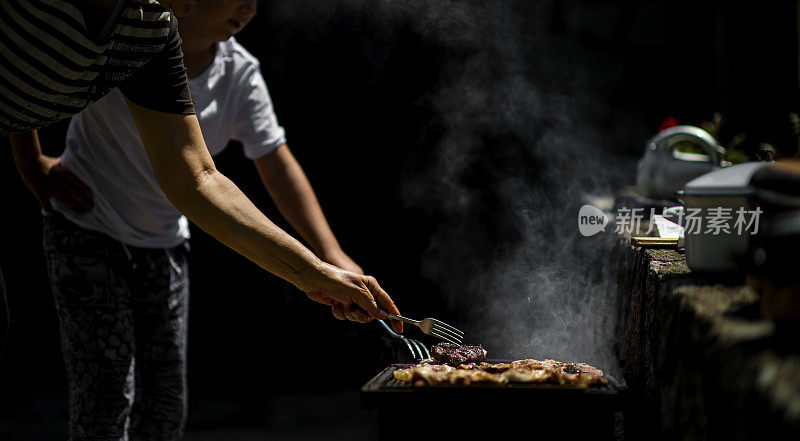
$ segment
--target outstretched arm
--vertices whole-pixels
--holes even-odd
[[[362,269],[342,250],[325,217],[315,194],[302,168],[285,143],[275,151],[253,160],[263,183],[281,213],[306,241],[321,259],[339,267],[357,273],[363,273]]]
[[[204,230],[223,243],[270,272],[288,281],[307,294],[313,300],[330,306],[337,302],[345,306],[348,319],[363,322],[376,318],[386,318],[381,309],[391,312],[398,311],[391,299],[372,277],[356,274],[323,262],[310,251],[264,216],[234,184],[217,170],[204,143],[196,116],[158,112],[141,107],[126,98],[127,104],[136,123],[158,182],[173,205]],[[399,329],[400,322],[392,322]]]

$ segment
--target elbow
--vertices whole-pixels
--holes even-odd
[[[197,171],[193,173],[192,180],[195,189],[198,190],[202,187],[208,182],[213,180],[218,173],[219,173],[215,166],[212,161],[212,163],[207,163],[200,166]]]
[[[165,171],[156,175],[159,184],[162,190],[168,199],[177,209],[185,214],[194,204],[192,203],[202,196],[203,189],[215,180],[216,175],[220,172],[212,164],[200,166],[190,172],[180,170],[180,168]]]

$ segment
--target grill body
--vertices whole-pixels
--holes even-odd
[[[497,385],[489,384],[416,386],[393,379],[393,371],[413,366],[409,364],[393,364],[382,371],[361,388],[362,406],[378,411],[380,440],[408,440],[414,437],[472,440],[479,437],[518,436],[528,434],[533,437],[554,436],[560,439],[567,437],[590,437],[594,440],[612,440],[621,439],[623,401],[626,389],[610,377],[608,386],[581,389],[574,387],[550,384],[517,384]]]

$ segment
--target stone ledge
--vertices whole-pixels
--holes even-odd
[[[630,439],[726,439],[759,439],[771,435],[800,439],[800,349],[794,341],[800,334],[788,335],[778,330],[775,323],[759,317],[759,298],[756,292],[744,284],[742,274],[702,275],[689,271],[682,254],[670,249],[646,249],[623,242],[620,248],[620,302],[619,351],[624,377],[629,386],[631,402],[626,415],[626,436]]]

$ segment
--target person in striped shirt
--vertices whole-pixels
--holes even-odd
[[[29,188],[41,202],[49,198],[48,180],[57,163],[43,161],[36,130],[75,113],[116,87],[122,92],[160,187],[176,208],[208,233],[265,269],[293,284],[315,301],[347,311],[347,318],[362,321],[387,317],[380,309],[396,313],[396,306],[374,278],[352,273],[324,262],[264,216],[232,182],[216,169],[205,145],[189,93],[174,16],[166,7],[177,13],[186,13],[197,0],[89,0],[83,2],[60,0],[7,0],[0,3],[0,135],[9,134],[15,158]],[[71,52],[83,52],[83,60],[78,62],[72,57]],[[400,322],[392,322],[396,329],[402,329]],[[69,57],[75,65],[67,65]]]
[[[324,261],[265,217],[234,184],[217,170],[205,144],[189,93],[173,12],[186,13],[195,0],[88,0],[84,2],[60,0],[7,0],[0,3],[0,134],[9,134],[15,159],[26,184],[44,206],[53,194],[52,182],[63,169],[57,161],[42,156],[36,130],[73,114],[117,88],[120,92],[137,130],[154,175],[161,190],[176,208],[208,233],[268,271],[290,282],[314,301],[330,306],[335,317],[361,322],[387,318],[384,311],[400,314],[392,300],[374,278],[343,269]],[[391,322],[398,332],[403,331],[401,322]]]
[[[185,409],[185,357],[188,284],[185,241],[189,237],[186,221],[159,189],[121,91],[114,90],[73,117],[67,133],[66,148],[50,185],[54,190],[52,201],[44,201],[44,209],[57,215],[45,219],[45,253],[60,322],[70,388],[71,434],[96,433],[97,427],[131,419],[139,435],[148,434],[147,439],[170,438],[180,430]],[[257,60],[231,37],[247,25],[256,13],[255,0],[202,0],[180,23],[184,55],[194,107],[209,151],[213,156],[225,149],[230,140],[240,141],[246,156],[252,159],[276,205],[322,260],[361,275],[362,269],[342,251],[324,216],[308,180],[286,144],[284,129],[279,125]],[[105,388],[102,410],[90,410],[83,401]],[[346,319],[346,312],[337,304],[333,312],[337,318]],[[74,275],[99,274],[108,277],[86,279]],[[105,373],[102,377],[89,374],[100,366]],[[161,354],[158,361],[151,359],[154,353]],[[104,322],[103,315],[116,317]],[[134,364],[134,375],[128,374]]]

